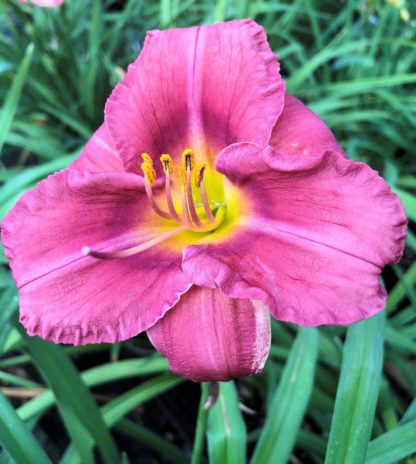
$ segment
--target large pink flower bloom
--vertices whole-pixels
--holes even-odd
[[[71,167],[44,180],[37,188],[25,194],[5,218],[2,237],[20,293],[21,321],[30,333],[57,342],[80,344],[124,340],[146,330],[154,346],[168,358],[172,370],[194,380],[224,380],[258,372],[266,360],[270,341],[269,309],[275,318],[303,325],[348,324],[369,317],[382,309],[387,295],[378,282],[382,267],[401,259],[407,222],[401,204],[381,177],[367,165],[347,160],[327,126],[298,100],[286,94],[274,53],[270,50],[263,29],[249,19],[217,25],[149,32],[142,53],[113,92],[106,105],[104,123],[88,143],[81,157]]]

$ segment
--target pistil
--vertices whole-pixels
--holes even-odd
[[[88,255],[96,258],[105,259],[123,258],[127,257],[132,256],[139,253],[151,248],[158,244],[163,242],[187,230],[187,225],[182,225],[182,226],[172,230],[164,234],[159,235],[154,238],[150,240],[135,246],[118,251],[112,252],[108,252],[102,251],[92,250],[87,246],[83,247],[82,251],[84,255]]]

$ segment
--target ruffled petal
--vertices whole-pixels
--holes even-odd
[[[244,376],[255,374],[261,371],[268,355],[270,344],[270,313],[263,303],[246,299],[234,299],[224,296],[219,290],[194,286],[180,298],[180,302],[147,332],[150,339],[155,348],[167,357],[172,371],[194,381],[225,381]]]
[[[379,276],[384,265],[396,262],[401,258],[404,246],[407,222],[401,203],[382,178],[365,164],[351,161],[332,151],[316,158],[278,153],[270,147],[264,150],[249,144],[236,144],[226,150],[217,160],[217,169],[225,174],[242,192],[249,204],[249,214],[241,220],[230,239],[224,243],[188,246],[184,253],[183,270],[195,284],[219,288],[229,297],[252,298],[266,302],[277,319],[289,321],[302,325],[313,326],[324,324],[349,324],[370,316],[384,308],[386,293],[379,283]]]
[[[120,159],[116,150],[112,139],[105,124],[102,124],[93,135],[84,148],[81,154],[70,166],[70,168],[80,171],[100,172],[111,171],[124,171],[123,164]]]
[[[263,28],[250,20],[239,20],[226,23],[188,28],[148,32],[143,50],[135,63],[130,66],[124,79],[114,90],[106,105],[105,120],[118,152],[128,171],[138,172],[140,154],[147,151],[157,162],[161,153],[168,153],[177,157],[183,149],[190,147],[201,157],[215,156],[222,148],[236,141],[245,141],[258,143],[263,146],[267,144],[273,127],[283,107],[284,93],[284,84],[280,76],[276,56],[271,52]]]
[[[30,333],[57,342],[79,344],[120,341],[129,338],[153,325],[170,308],[178,301],[180,295],[190,287],[181,270],[181,253],[157,246],[130,257],[119,259],[98,259],[81,253],[84,245],[100,251],[122,250],[153,238],[160,231],[147,225],[146,221],[150,216],[148,202],[143,191],[143,180],[138,176],[126,173],[80,173],[70,170],[65,170],[50,177],[23,196],[2,222],[2,239],[20,294],[20,319]]]
[[[322,120],[299,100],[289,94],[285,94],[284,108],[273,130],[269,144],[278,151],[289,154],[316,156],[320,156],[326,151],[333,150],[341,154],[345,154],[338,144],[332,132]]]

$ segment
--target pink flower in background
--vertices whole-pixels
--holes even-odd
[[[36,6],[44,7],[48,7],[55,8],[61,6],[64,2],[64,0],[19,0],[21,4],[32,3],[38,5]]]
[[[270,345],[270,312],[276,319],[304,325],[349,324],[368,317],[383,309],[386,295],[378,280],[383,266],[399,261],[404,247],[406,219],[400,202],[380,176],[364,164],[347,159],[326,125],[297,99],[285,93],[277,62],[262,28],[248,19],[209,26],[149,32],[142,53],[110,96],[105,109],[105,120],[86,146],[80,158],[67,169],[48,178],[23,196],[2,222],[2,238],[20,294],[20,318],[30,334],[63,343],[81,344],[124,340],[146,330],[154,346],[167,357],[172,370],[193,380],[225,380],[261,371]]]

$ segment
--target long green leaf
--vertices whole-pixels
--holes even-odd
[[[87,386],[95,386],[127,378],[153,374],[167,371],[168,369],[166,360],[159,356],[152,356],[151,358],[139,359],[134,359],[105,364],[90,369],[81,373],[81,377]],[[22,419],[27,420],[44,412],[54,404],[56,400],[52,391],[48,390],[22,405],[18,410],[18,414]]]
[[[268,412],[268,416],[253,456],[252,464],[262,464],[267,463],[286,464],[296,440],[297,435],[308,404],[313,385],[319,344],[319,334],[317,329],[301,328],[293,345],[277,389]]]
[[[31,42],[27,48],[24,56],[15,76],[11,87],[8,93],[4,104],[1,111],[0,120],[0,155],[1,155],[4,142],[11,127],[18,104],[22,90],[32,59],[34,51],[34,46]]]
[[[311,76],[313,71],[321,65],[327,62],[335,57],[344,55],[363,47],[368,43],[365,39],[360,41],[347,43],[342,46],[335,44],[331,47],[326,48],[317,53],[300,68],[288,81],[288,88],[292,91],[298,89],[303,84],[305,80]]]
[[[184,379],[170,373],[167,373],[151,379],[121,395],[101,408],[106,425],[111,427],[113,425],[122,418],[129,412],[140,404],[144,403],[181,383]]]
[[[365,464],[392,464],[397,462],[412,454],[416,453],[416,419],[404,425],[398,427],[378,437],[369,443]]]
[[[15,288],[16,287],[12,286],[3,291],[0,300],[0,353],[2,353],[5,344],[8,336],[12,327],[10,321],[13,314],[17,310],[18,300],[17,293]]]
[[[25,425],[17,415],[13,407],[0,390],[0,443],[17,464],[50,464],[51,462],[34,437],[26,427]]]
[[[187,459],[183,452],[162,437],[146,428],[127,419],[122,419],[116,423],[115,428],[134,439],[139,441],[156,451],[160,455],[166,458],[171,462],[175,464],[189,464],[189,459]]]
[[[101,408],[101,411],[106,425],[110,428],[113,426],[127,414],[139,405],[157,396],[184,381],[184,379],[169,373],[167,373],[151,379],[121,395]],[[77,455],[77,451],[74,446],[70,446],[65,454],[61,464],[83,464],[81,456]],[[94,444],[90,441],[90,447]]]
[[[413,195],[406,191],[395,187],[394,190],[400,198],[402,202],[405,209],[406,213],[407,216],[414,221],[416,221],[416,206],[415,195]]]
[[[0,188],[0,196],[2,199],[2,203],[0,207],[0,218],[6,214],[8,210],[6,200],[13,198],[17,195],[23,194],[27,189],[33,185],[33,182],[37,181],[56,171],[63,169],[71,162],[75,159],[75,155],[64,155],[45,163],[33,167],[27,168],[20,173],[16,174],[13,178],[6,182]]]
[[[192,454],[191,464],[200,464],[202,459],[203,452],[205,444],[206,429],[208,416],[208,412],[206,406],[213,383],[209,382],[201,382],[201,392],[196,425],[195,430],[193,447]]]
[[[414,262],[403,275],[401,275],[399,280],[390,292],[387,303],[387,310],[390,311],[396,309],[397,307],[402,301],[406,296],[408,288],[414,286],[416,282],[416,262]]]
[[[381,382],[381,373],[383,357],[383,343],[385,316],[384,310],[372,318],[349,327],[344,349],[342,365],[329,441],[326,455],[325,464],[359,464],[364,463],[373,424],[375,410]]]
[[[93,437],[105,462],[109,464],[116,464],[120,459],[115,443],[105,425],[101,414],[89,391],[76,370],[69,358],[59,346],[52,343],[43,341],[36,337],[29,337],[21,325],[15,320],[15,324],[26,343],[35,362],[43,376],[55,394],[61,415],[72,438],[78,442],[80,454],[87,458],[89,453],[88,440],[88,434]],[[84,441],[79,431],[83,429],[88,432]]]
[[[207,429],[208,451],[210,463],[215,464],[237,464],[246,462],[246,446],[247,436],[246,429],[243,417],[239,408],[238,394],[233,382],[223,383],[222,381],[219,385],[219,394],[215,404],[209,411],[208,416]]]

